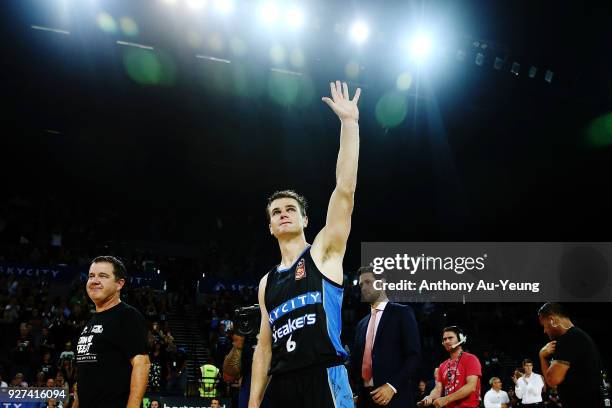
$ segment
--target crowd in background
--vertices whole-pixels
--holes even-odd
[[[165,285],[129,285],[122,295],[125,301],[140,310],[150,323],[149,340],[151,367],[148,392],[177,395],[197,395],[197,384],[190,389],[188,378],[196,378],[203,360],[192,361],[191,368],[197,373],[186,373],[191,358],[189,344],[176,341],[169,324],[170,311],[197,315],[199,334],[188,341],[201,343],[212,363],[221,370],[224,358],[231,348],[236,327],[235,309],[257,303],[255,282],[271,265],[262,266],[257,258],[259,243],[254,240],[250,245],[231,242],[233,228],[239,225],[248,231],[254,222],[250,217],[230,219],[213,217],[196,221],[200,242],[194,245],[196,233],[189,229],[181,242],[189,245],[169,247],[148,242],[125,242],[118,237],[130,236],[135,227],[127,224],[111,210],[91,210],[50,198],[38,201],[15,197],[0,203],[0,264],[16,263],[37,266],[63,265],[85,273],[93,256],[104,254],[118,255],[124,262],[130,274],[161,276]],[[44,278],[34,279],[0,274],[0,386],[58,386],[73,392],[78,375],[74,361],[75,341],[94,309],[86,294],[83,277],[77,274],[71,282],[56,283]],[[537,351],[547,340],[538,327],[535,304],[465,304],[424,303],[413,305],[421,334],[422,362],[415,387],[429,392],[433,385],[433,369],[446,358],[440,343],[440,328],[458,323],[470,337],[466,348],[478,356],[483,366],[483,385],[493,376],[500,377],[510,396],[513,388],[511,377],[522,359],[527,357],[537,361]],[[351,351],[357,322],[370,311],[360,300],[359,287],[353,284],[354,273],[346,270],[342,342]],[[171,211],[154,219],[146,230],[152,239],[182,235]],[[216,384],[218,396],[235,395],[236,384],[224,384],[220,371]],[[211,286],[200,294],[195,289],[199,283],[218,278],[225,279],[225,286]],[[596,314],[580,313],[579,324],[596,328]],[[555,404],[554,390],[549,390],[546,396],[551,407]],[[603,341],[601,333],[593,333],[595,340]]]

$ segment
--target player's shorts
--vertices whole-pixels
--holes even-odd
[[[314,367],[293,372],[273,375],[265,394],[264,400],[267,408],[296,408],[300,407],[309,408],[354,408],[352,393],[349,383],[347,369],[342,365],[331,367]]]

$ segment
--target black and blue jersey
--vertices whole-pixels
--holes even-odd
[[[284,373],[316,366],[331,367],[343,364],[348,356],[340,341],[341,327],[341,310],[343,295],[343,288],[323,275],[314,263],[308,246],[296,260],[292,266],[286,269],[273,268],[268,274],[265,295],[265,304],[269,317],[269,322],[272,333],[272,356],[269,375]]]

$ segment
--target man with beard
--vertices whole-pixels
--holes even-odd
[[[77,347],[78,381],[78,394],[73,407],[94,408],[140,408],[142,399],[146,389],[150,364],[147,352],[147,325],[143,316],[134,308],[122,302],[120,298],[120,292],[126,282],[127,272],[121,260],[111,256],[101,256],[94,259],[90,267],[88,280],[86,285],[87,293],[96,306],[96,312],[81,333]]]
[[[458,326],[451,326],[443,329],[443,344],[450,357],[439,366],[435,387],[428,396],[420,402],[418,406],[429,406],[433,404],[436,408],[444,407],[455,408],[477,408],[480,403],[480,379],[482,375],[481,364],[476,356],[463,350],[461,344],[466,343],[467,337]]]
[[[546,344],[540,351],[539,355],[542,372],[547,385],[551,387],[557,387],[564,408],[596,407],[600,406],[599,389],[601,369],[601,358],[597,347],[589,335],[574,325],[559,303],[546,303],[538,311],[539,321],[545,332],[552,341]],[[552,362],[548,362],[552,357]]]
[[[398,407],[412,407],[414,403],[412,379],[415,375],[419,363],[420,347],[420,336],[413,310],[410,306],[389,302],[385,292],[375,288],[375,280],[382,280],[380,275],[375,275],[372,268],[361,268],[359,279],[362,301],[370,303],[370,314],[362,319],[357,326],[355,340],[350,362],[352,376],[358,385],[358,407],[365,408],[381,406]]]

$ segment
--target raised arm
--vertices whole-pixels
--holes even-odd
[[[324,97],[323,101],[328,104],[341,121],[340,144],[336,167],[336,185],[329,202],[325,226],[314,241],[313,250],[324,263],[328,259],[339,255],[340,261],[344,254],[351,226],[351,219],[354,203],[354,196],[357,180],[359,149],[359,111],[357,105],[362,90],[357,89],[351,101],[347,84],[338,82],[330,83],[331,98]],[[329,268],[329,278],[337,283],[342,284],[342,268]]]
[[[261,322],[258,340],[253,357],[250,394],[248,408],[259,408],[264,395],[266,387],[269,381],[268,371],[270,367],[272,351],[271,349],[272,339],[272,335],[269,323],[269,316],[265,304],[265,291],[267,280],[267,274],[261,280],[259,285],[258,296],[259,304],[261,312]]]

